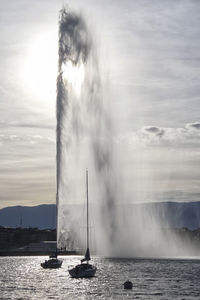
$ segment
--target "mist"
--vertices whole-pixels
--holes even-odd
[[[101,229],[101,237],[104,233],[104,243],[110,247],[113,242],[117,224],[115,224],[115,208],[114,203],[115,199],[114,184],[113,157],[112,140],[112,126],[108,111],[106,111],[104,93],[102,86],[95,46],[82,16],[70,13],[63,9],[60,14],[59,39],[59,60],[57,98],[57,189],[58,193],[57,197],[59,205],[59,222],[58,227],[62,237],[62,244],[64,233],[67,227],[67,232],[73,233],[73,239],[76,240],[77,228],[73,228],[77,222],[76,217],[70,213],[67,204],[73,203],[80,200],[84,201],[85,196],[84,192],[84,172],[88,168],[92,181],[97,183],[95,188],[89,187],[92,202],[101,203],[99,210],[99,222],[105,225]],[[78,76],[82,71],[83,77]],[[74,72],[75,78],[70,77]],[[67,234],[65,240],[69,240]],[[76,221],[68,222],[73,219]],[[78,180],[81,175],[82,179]],[[75,211],[75,215],[79,213]],[[95,199],[93,194],[96,194]]]
[[[136,202],[142,204],[149,200],[147,195],[151,192],[151,198],[155,202],[154,192],[163,190],[151,179],[154,175],[150,162],[158,157],[162,160],[166,154],[159,151],[150,151],[145,147],[136,142],[131,153],[126,139],[119,139],[120,125],[114,122],[115,109],[109,98],[109,85],[102,76],[102,59],[99,54],[99,49],[96,43],[94,31],[89,30],[84,16],[62,9],[60,13],[59,26],[59,55],[57,85],[57,192],[58,216],[58,246],[70,249],[76,249],[84,247],[86,239],[85,220],[85,213],[84,206],[77,205],[85,202],[86,196],[85,173],[87,168],[89,172],[89,192],[91,239],[92,250],[98,254],[107,256],[130,257],[140,256],[147,257],[189,255],[194,254],[195,250],[182,242],[178,235],[169,231],[166,216],[161,214],[157,216],[153,208],[149,209],[144,205],[131,205]],[[144,128],[143,132],[156,136],[157,142],[164,137],[165,130],[152,126]],[[127,183],[128,172],[132,173],[131,179]],[[149,167],[144,166],[144,158],[148,161]],[[165,229],[161,226],[166,218]],[[106,64],[110,64],[107,59]],[[126,165],[131,162],[131,166]]]

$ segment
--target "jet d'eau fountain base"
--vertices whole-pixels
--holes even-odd
[[[99,64],[99,56],[92,32],[88,30],[87,24],[83,16],[62,9],[60,13],[59,28],[59,59],[57,83],[57,188],[58,220],[58,242],[60,247],[71,249],[83,248],[86,232],[84,226],[84,221],[85,212],[83,206],[85,199],[85,170],[89,168],[89,197],[92,209],[90,214],[92,238],[95,251],[108,256],[132,257],[137,256],[156,256],[179,255],[179,249],[182,244],[178,237],[174,234],[170,234],[161,228],[160,216],[156,216],[153,209],[148,210],[146,205],[139,206],[129,205],[127,201],[127,194],[124,190],[123,180],[123,173],[124,167],[118,157],[126,156],[126,145],[119,150],[113,132],[115,125],[112,121],[112,108],[109,112],[109,101],[105,83],[101,75],[101,68]],[[133,202],[134,195],[128,195],[128,201]],[[186,252],[181,254],[189,253],[191,249],[186,248]]]

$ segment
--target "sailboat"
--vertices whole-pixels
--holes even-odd
[[[86,180],[87,198],[87,239],[86,252],[84,257],[81,261],[81,264],[76,265],[76,266],[71,269],[68,270],[69,274],[74,278],[87,278],[94,277],[97,269],[96,267],[88,263],[91,260],[89,246],[89,215],[88,191],[88,170],[86,170]]]
[[[49,256],[49,259],[47,260],[44,261],[46,262],[41,263],[41,266],[44,268],[60,268],[62,265],[63,261],[57,258],[57,253],[56,251],[53,255]]]
[[[63,261],[57,258],[57,250],[58,252],[57,245],[57,236],[58,220],[58,202],[57,200],[56,207],[56,251],[51,255],[50,255],[48,260],[45,260],[45,262],[41,263],[41,267],[46,268],[44,269],[48,268],[52,268],[54,269],[56,268],[60,268],[62,265]]]

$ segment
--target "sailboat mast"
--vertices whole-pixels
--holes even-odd
[[[89,216],[88,201],[88,170],[86,170],[86,185],[87,199],[87,250],[89,247]]]
[[[58,191],[56,194],[56,254],[57,256],[57,252],[58,238],[58,232],[57,234],[58,228]]]

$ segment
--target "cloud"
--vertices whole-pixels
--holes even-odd
[[[45,124],[44,120],[42,123],[41,120],[38,120],[38,122],[33,122],[32,120],[30,121],[25,123],[25,122],[14,121],[8,122],[0,122],[0,128],[7,128],[11,127],[15,128],[20,127],[26,128],[30,128],[47,129],[55,129],[55,124],[52,124],[51,126],[50,122],[46,124]]]
[[[28,149],[28,153],[30,156],[35,154],[34,153],[33,145],[37,145],[44,149],[41,149],[41,153],[45,151],[43,150],[47,148],[46,147],[48,144],[50,148],[53,145],[55,145],[55,141],[56,140],[51,137],[46,137],[39,135],[32,136],[28,135],[24,136],[16,135],[15,134],[7,135],[0,134],[0,148],[8,149],[6,150],[9,151],[13,151],[14,146],[16,151],[14,155],[18,156],[17,155],[17,153],[21,151],[21,156],[25,155],[25,153]],[[8,153],[7,156],[9,157]],[[1,154],[1,149],[0,152]]]
[[[12,127],[5,130],[1,129],[0,140],[1,174],[0,173],[1,188],[1,204],[6,206],[20,204],[22,203],[30,205],[31,203],[36,205],[42,203],[56,202],[54,198],[55,192],[55,136],[52,135],[52,131],[45,129],[43,130],[35,128],[21,128],[21,131]]]
[[[149,134],[149,133],[159,137],[162,137],[164,134],[165,133],[164,129],[158,127],[152,126],[148,126],[150,127],[143,127],[143,129],[142,129],[144,133],[145,135],[145,133]]]
[[[119,136],[116,143],[119,172],[124,180],[120,186],[125,192],[125,197],[134,201],[161,201],[165,200],[176,201],[196,201],[200,192],[199,182],[200,178],[200,172],[199,168],[200,158],[200,133],[199,126],[200,122],[190,122],[181,127],[171,127],[151,126],[146,126],[142,127],[138,130],[134,130]],[[181,191],[183,198],[176,192]],[[151,192],[151,198],[149,195]]]
[[[123,173],[131,175],[125,180],[135,189],[132,179],[136,177],[135,168],[138,162],[138,168],[142,174],[138,181],[138,185],[143,184],[142,175],[147,176],[148,171],[140,150],[145,148],[147,160],[154,159],[155,163],[149,173],[148,181],[153,177],[159,160],[154,153],[159,153],[162,165],[167,161],[165,152],[173,149],[173,163],[182,155],[187,155],[190,151],[190,161],[186,158],[182,160],[182,165],[191,163],[195,166],[200,144],[200,122],[192,122],[199,119],[199,81],[200,77],[199,68],[199,60],[200,46],[199,37],[200,23],[199,14],[200,2],[195,0],[172,0],[164,1],[158,0],[122,1],[118,0],[98,1],[88,0],[84,2],[79,0],[75,1],[69,0],[69,5],[82,10],[84,15],[91,28],[98,32],[96,39],[102,41],[103,50],[98,46],[98,53],[105,52],[105,56],[100,57],[101,66],[110,72],[110,106],[113,113],[113,118],[117,128],[117,136],[115,140],[124,147],[120,155],[126,157],[125,147],[129,146],[131,150],[128,157],[129,161]],[[0,146],[1,165],[15,175],[12,182],[13,187],[16,180],[21,172],[20,182],[28,187],[27,191],[18,193],[17,189],[13,188],[13,195],[9,196],[10,177],[6,178],[7,185],[5,191],[5,196],[12,200],[16,193],[20,204],[20,198],[26,199],[27,194],[31,196],[31,183],[36,180],[34,199],[44,200],[37,192],[42,188],[42,180],[36,178],[41,172],[45,176],[54,176],[43,172],[51,165],[55,164],[55,121],[52,116],[54,111],[46,110],[46,120],[36,100],[27,98],[27,86],[17,79],[17,74],[20,62],[24,62],[24,55],[31,40],[41,32],[52,26],[56,29],[58,21],[58,12],[61,7],[58,1],[39,0],[33,1],[17,0],[15,1],[1,1],[0,5],[1,25],[0,68],[1,72],[0,97],[1,127]],[[36,163],[39,167],[37,173],[30,181],[30,190],[26,179],[31,173],[31,169]],[[192,174],[193,166],[189,173],[187,168],[179,173]],[[173,167],[169,161],[163,172]],[[23,165],[30,166],[29,170],[22,170]],[[5,173],[2,172],[2,180]],[[160,186],[156,184],[156,190]]]
[[[198,148],[200,144],[200,122],[194,122],[192,123],[188,123],[184,126],[175,128],[154,126],[145,126],[136,131],[127,132],[126,134],[118,136],[119,137],[115,139],[120,143],[127,143],[130,147],[136,148],[142,146],[168,147],[173,148],[182,148],[183,150],[187,148],[194,149]]]
[[[200,130],[200,122],[196,122],[194,123],[189,123],[185,125],[187,126],[185,126],[188,130],[193,129]]]

